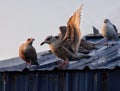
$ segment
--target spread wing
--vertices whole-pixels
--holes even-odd
[[[60,26],[59,28],[60,34],[59,35],[60,39],[63,39],[66,33],[66,31],[67,27],[65,26]]]
[[[79,48],[81,33],[80,30],[79,26],[80,28],[80,20],[81,16],[80,18],[81,14],[80,16],[82,8],[83,5],[81,5],[79,9],[78,9],[74,12],[73,16],[71,16],[69,20],[68,20],[66,32],[64,38],[63,36],[63,41],[67,41],[66,40],[68,41],[69,39],[72,48],[76,54],[78,52],[78,48]]]

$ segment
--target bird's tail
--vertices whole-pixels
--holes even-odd
[[[30,64],[35,65],[39,65],[38,62],[33,62]]]
[[[66,51],[71,55],[72,59],[77,59],[75,60],[79,59],[77,60],[85,58],[90,58],[92,56],[90,55],[79,53],[77,53],[75,54],[71,52],[66,48],[63,46],[62,46],[64,49]]]

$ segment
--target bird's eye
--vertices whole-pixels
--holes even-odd
[[[51,37],[49,37],[45,40],[50,41],[51,39]]]
[[[50,38],[45,39],[48,40],[50,40]]]
[[[30,38],[27,40],[30,41]]]
[[[55,36],[56,39],[59,39],[59,36]]]

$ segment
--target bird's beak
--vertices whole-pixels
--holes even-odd
[[[35,40],[33,37],[33,42]]]
[[[43,42],[39,45],[43,46],[42,45],[46,43],[47,42]]]

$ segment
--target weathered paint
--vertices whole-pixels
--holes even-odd
[[[101,70],[92,70],[87,69],[83,70],[73,70],[61,71],[57,70],[53,71],[34,71],[16,72],[5,72],[4,77],[5,75],[5,81],[6,82],[2,83],[5,88],[5,91],[102,91],[104,90],[103,86],[104,87],[102,83],[103,83],[103,71]],[[105,88],[111,87],[109,88],[111,89],[107,91],[112,91],[111,88],[115,91],[119,91],[114,89],[117,89],[115,88],[112,88],[112,80],[108,80],[106,81],[109,82],[109,86]],[[116,84],[118,85],[115,85],[117,88],[118,89],[120,89],[120,86],[118,86],[120,82],[118,80]],[[107,73],[108,76],[110,74],[109,79],[111,79],[111,73]],[[117,73],[113,71],[112,71],[110,72]],[[117,75],[116,78],[112,78],[115,79],[117,79]],[[2,90],[0,90],[0,91],[4,91]]]
[[[4,91],[4,82],[3,77],[1,72],[0,74],[0,91]]]

